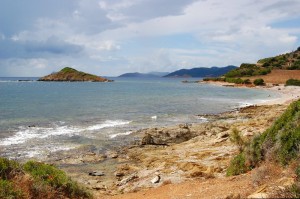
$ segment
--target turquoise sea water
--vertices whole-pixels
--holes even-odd
[[[15,81],[22,78],[0,78],[0,156],[6,156],[14,158],[42,157],[46,154],[52,153],[57,151],[73,149],[85,145],[93,145],[97,151],[111,145],[124,142],[131,132],[142,128],[189,123],[205,122],[205,118],[196,115],[203,114],[218,113],[231,110],[244,105],[272,99],[278,97],[276,93],[253,89],[237,88],[231,88],[202,84],[185,84],[180,81],[184,79],[152,78],[154,79],[124,78],[114,78],[116,82],[110,83],[76,82],[39,82],[35,81],[23,82]],[[27,79],[36,80],[36,78],[24,78]]]

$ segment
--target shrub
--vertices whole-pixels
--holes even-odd
[[[7,199],[15,199],[22,198],[22,194],[23,195],[21,191],[19,190],[15,190],[15,189],[12,183],[6,180],[0,179],[0,198]]]
[[[226,173],[228,175],[226,176],[238,175],[244,173],[249,170],[246,166],[245,155],[242,153],[241,153],[236,156],[231,161]]]
[[[298,46],[297,51],[300,51],[300,47],[299,48]]]
[[[250,79],[246,79],[242,82],[245,84],[251,84],[251,83]]]
[[[244,81],[240,78],[226,78],[225,81],[229,83],[242,84],[243,84]]]
[[[300,86],[300,80],[294,79],[290,79],[288,80],[287,80],[285,85],[288,86]]]
[[[288,69],[291,70],[299,70],[300,68],[300,60],[295,61]]]
[[[232,160],[227,172],[228,175],[236,175],[243,171],[246,171],[255,167],[268,157],[274,157],[274,161],[281,163],[283,165],[287,165],[293,160],[299,157],[300,145],[300,100],[292,103],[282,115],[275,121],[273,125],[260,135],[254,137],[250,143],[246,143],[242,148],[242,152],[238,155]],[[300,168],[298,173],[300,174]]]
[[[259,78],[260,79],[255,79],[253,83],[254,83],[254,85],[258,86],[265,85],[265,83],[263,79]]]
[[[244,148],[245,143],[242,137],[241,136],[239,131],[235,128],[234,128],[230,134],[230,141],[237,145],[241,153],[243,150],[243,146]]]
[[[8,160],[7,158],[1,158],[0,156],[0,177],[3,179],[11,179],[9,178],[13,177],[14,173],[20,170],[20,166],[17,162],[12,160]]]
[[[69,178],[68,178],[64,172],[60,170],[53,166],[33,161],[28,161],[24,166],[24,170],[32,175],[35,180],[39,182],[43,182],[49,185],[54,188],[58,189],[62,189],[68,196],[82,198],[91,198],[91,195],[87,192],[78,186],[78,184],[74,182]]]

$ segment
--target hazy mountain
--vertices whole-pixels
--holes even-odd
[[[204,67],[188,69],[184,69],[178,70],[169,74],[163,77],[216,77],[221,76],[230,71],[238,67],[230,65],[229,66],[223,67],[218,67],[204,68]]]

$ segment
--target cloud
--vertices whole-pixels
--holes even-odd
[[[1,41],[0,42],[0,53],[1,51],[0,57],[1,59],[10,58],[34,58],[39,57],[60,56],[64,56],[75,55],[81,52],[84,49],[80,46],[76,45],[63,41],[58,38],[54,37],[51,37],[44,41],[26,41],[21,41],[16,38],[14,39],[5,39]]]
[[[162,1],[156,0],[47,0],[43,1],[33,0],[21,1],[1,0],[0,5],[0,63],[0,69],[1,75],[15,74],[27,73],[24,67],[34,75],[46,74],[64,65],[73,66],[91,73],[110,75],[117,75],[121,73],[137,71],[144,72],[156,70],[165,71],[170,71],[180,68],[203,66],[207,67],[215,65],[223,66],[231,64],[238,65],[243,62],[254,62],[258,59],[293,50],[299,46],[300,26],[297,19],[300,19],[300,2],[296,0],[283,1],[279,0],[267,0],[263,1],[255,0],[229,0],[225,1],[215,0],[166,0]],[[10,65],[15,70],[9,69]],[[39,70],[34,66],[40,66]],[[285,26],[288,22],[289,26]]]

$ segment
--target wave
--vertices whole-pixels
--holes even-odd
[[[130,123],[131,121],[115,120],[108,120],[104,122],[104,123],[91,126],[86,129],[91,131],[95,130],[99,130],[105,128],[119,126],[125,125]]]
[[[20,127],[20,129],[16,134],[11,137],[6,138],[1,141],[0,145],[5,146],[17,144],[20,144],[32,139],[39,138],[43,139],[52,136],[65,135],[63,134],[73,135],[80,130],[77,128],[66,126],[61,126],[59,127],[48,128],[42,127]]]
[[[12,145],[21,144],[33,139],[43,139],[48,138],[52,136],[68,135],[69,136],[80,135],[80,133],[87,130],[90,131],[99,130],[105,128],[114,127],[128,124],[132,121],[114,120],[116,121],[110,120],[105,121],[105,122],[87,127],[79,127],[64,125],[65,126],[60,126],[54,125],[54,127],[27,127],[21,126],[17,132],[12,136],[7,138],[2,139],[0,142],[0,146],[7,146]],[[59,124],[66,124],[63,122],[59,122]]]
[[[133,132],[131,131],[127,131],[129,132],[121,133],[113,134],[109,136],[111,139],[115,138],[119,136],[122,136],[129,135]]]

